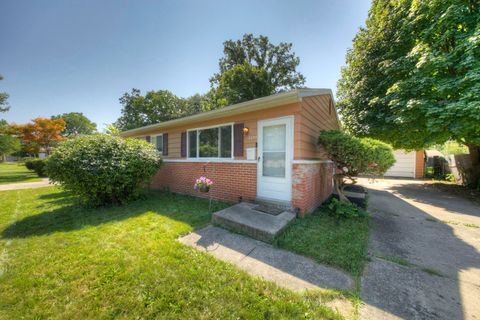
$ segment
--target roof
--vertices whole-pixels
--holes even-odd
[[[299,102],[305,97],[323,95],[331,95],[333,100],[333,92],[329,89],[323,89],[303,88],[289,91],[268,96],[232,105],[222,108],[185,117],[145,126],[121,132],[119,136],[132,136],[147,133],[153,130],[182,125],[186,125],[190,123],[221,118],[227,116],[235,115],[255,111],[267,109],[290,103]]]

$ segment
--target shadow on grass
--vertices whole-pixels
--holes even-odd
[[[95,226],[115,221],[119,221],[134,217],[151,212],[197,227],[205,224],[210,221],[209,205],[208,200],[194,197],[161,192],[149,191],[143,198],[122,206],[115,206],[95,208],[86,208],[81,206],[75,196],[68,192],[40,195],[39,199],[44,200],[38,207],[41,212],[35,215],[29,216],[10,225],[2,232],[2,238],[26,238],[32,236],[42,236],[57,232],[65,232],[77,230],[90,226]],[[61,207],[48,211],[41,211],[42,207],[52,203]],[[223,208],[228,205],[222,203],[216,203],[217,208]]]

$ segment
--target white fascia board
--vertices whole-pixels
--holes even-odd
[[[298,102],[304,97],[319,95],[330,95],[334,101],[331,89],[306,89],[297,89],[287,92],[277,94],[244,102],[226,107],[186,117],[146,126],[126,131],[120,133],[120,136],[127,137],[148,133],[154,130],[159,130],[165,128],[189,124],[190,123],[216,119],[229,116],[255,111],[267,109],[286,104]]]

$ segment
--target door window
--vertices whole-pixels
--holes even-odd
[[[262,162],[263,168],[263,176],[268,177],[272,177],[285,178],[286,154],[286,127],[285,123],[280,125],[268,126],[263,127],[263,158]]]

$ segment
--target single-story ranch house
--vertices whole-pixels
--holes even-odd
[[[193,189],[196,179],[204,175],[215,182],[209,193],[214,198],[232,202],[260,200],[288,204],[302,215],[311,211],[317,207],[330,196],[333,190],[333,164],[316,144],[320,131],[340,128],[331,89],[298,89],[292,91],[269,96],[207,112],[121,132],[121,137],[132,137],[144,139],[153,143],[163,155],[164,164],[152,180],[151,188],[160,189],[168,188],[172,192],[202,196]]]

